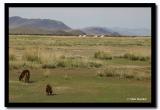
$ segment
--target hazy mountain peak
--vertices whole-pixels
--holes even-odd
[[[36,28],[48,30],[67,30],[71,29],[70,27],[66,25],[62,22],[56,20],[44,19],[28,19],[16,16],[12,17],[10,17],[9,20],[9,27],[12,28],[18,28],[22,27],[23,29],[23,27],[32,28]]]
[[[118,33],[111,30],[105,27],[98,27],[92,26],[94,27],[87,27],[82,29],[82,31],[86,33],[87,34],[92,35],[96,34],[97,35],[103,35],[101,34],[106,35],[112,35],[114,32],[114,35],[120,35]]]

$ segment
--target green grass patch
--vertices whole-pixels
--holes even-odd
[[[9,102],[30,102],[34,103],[41,102],[72,102],[70,103],[79,102],[103,102],[107,103],[112,102],[125,102],[129,103],[133,101],[129,100],[127,99],[131,97],[138,98],[146,98],[146,100],[142,101],[135,101],[133,102],[138,102],[142,103],[151,101],[151,86],[149,82],[148,81],[130,80],[119,80],[109,77],[110,78],[104,77],[100,78],[94,76],[96,72],[95,69],[66,69],[62,68],[64,69],[41,69],[39,70],[35,69],[31,69],[31,81],[34,83],[27,84],[18,81],[17,74],[17,70],[10,71],[9,92]],[[57,95],[50,96],[46,96],[45,91],[45,87],[48,82],[53,88],[53,92]],[[49,77],[44,77],[46,76],[46,71],[48,76]],[[67,76],[67,81],[66,79]]]

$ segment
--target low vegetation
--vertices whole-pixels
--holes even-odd
[[[107,53],[106,53],[102,51],[97,51],[99,52],[95,52],[94,57],[98,59],[100,59],[111,60],[112,58],[112,56]]]
[[[13,54],[9,54],[9,61],[16,61],[17,59],[15,55]]]
[[[110,102],[126,102],[128,103],[133,101],[127,99],[131,97],[141,97],[147,100],[135,101],[133,102],[151,102],[151,37],[114,37],[94,38],[88,37],[84,38],[80,38],[71,36],[61,36],[19,35],[10,35],[9,38],[9,102],[33,102],[37,103],[42,102]],[[31,75],[30,80],[31,83],[28,84],[18,81],[18,75],[25,69],[29,70]],[[46,96],[46,84],[50,84],[52,88],[55,95]]]
[[[116,67],[109,67],[105,68],[102,72],[102,70],[97,72],[97,76],[104,77],[110,77],[122,79],[129,79],[144,80],[150,80],[151,75],[150,72],[150,68],[147,67],[143,68],[138,68],[135,70],[134,70],[135,68],[126,68],[122,67],[124,68]]]
[[[49,63],[43,64],[42,63],[42,68],[59,68],[57,67],[66,68],[64,67],[73,68],[87,68],[94,67],[98,68],[102,66],[102,64],[98,62],[94,61],[87,61],[87,62],[83,60],[77,59],[79,60],[75,59],[68,59],[60,60],[62,59],[58,60],[60,59],[57,60]]]
[[[135,61],[138,60],[142,61],[146,61],[150,59],[148,56],[140,56],[128,53],[125,54],[119,58],[124,58]]]

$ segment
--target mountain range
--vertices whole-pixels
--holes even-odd
[[[121,35],[119,33],[104,27],[89,27],[81,29],[82,31],[89,35],[109,35],[116,36]]]
[[[63,22],[55,20],[45,19],[31,19],[23,18],[16,16],[12,17],[10,17],[9,20],[9,33],[12,34],[42,34],[47,35],[45,34],[58,35],[74,35],[85,34],[85,33],[79,30],[76,30],[72,29],[68,26],[63,23]]]
[[[148,29],[137,29],[119,28],[114,28],[98,27],[88,27],[80,29],[72,29],[72,28],[68,26],[64,23],[60,21],[48,19],[32,19],[24,18],[17,16],[12,16],[14,17],[9,17],[9,33],[12,34],[41,34],[47,35],[45,34],[54,35],[85,35],[83,34],[92,35],[106,35],[117,36],[121,35],[134,36],[150,36],[151,34],[150,30]]]

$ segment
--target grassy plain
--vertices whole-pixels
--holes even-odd
[[[116,37],[94,38],[89,37],[83,38],[74,37],[68,36],[49,36],[27,35],[10,35],[9,38],[9,101],[12,102],[143,102],[151,102],[151,37]],[[18,81],[18,77],[20,73],[23,69],[29,69],[31,72],[31,82],[28,84]],[[52,85],[55,95],[50,96],[46,96],[45,91],[45,87],[48,83]],[[130,100],[135,97],[138,100]]]

